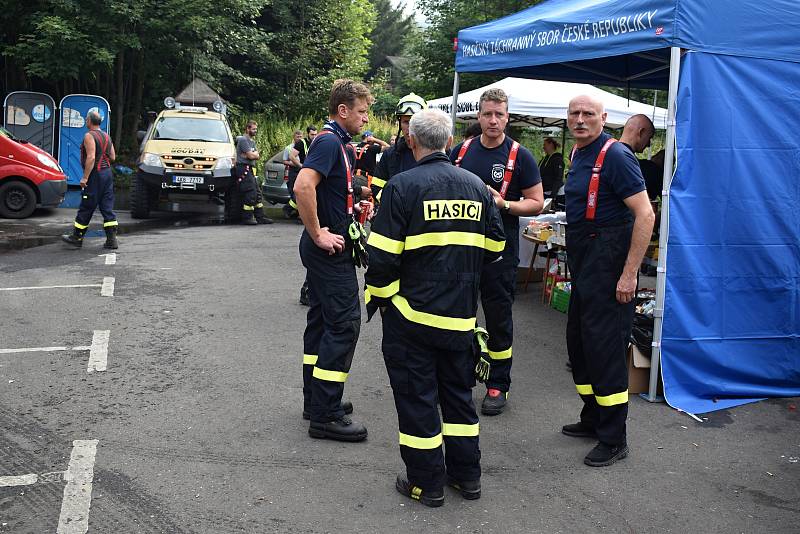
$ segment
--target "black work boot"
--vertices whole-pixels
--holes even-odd
[[[329,439],[348,442],[354,442],[363,441],[367,436],[367,430],[365,426],[359,423],[353,421],[347,415],[341,418],[330,422],[322,423],[311,421],[309,429],[309,435],[314,438]]]
[[[345,414],[348,415],[353,413],[353,404],[349,401],[344,401],[340,404]],[[310,420],[310,413],[308,410],[304,409],[302,413],[302,418],[306,420]]]
[[[608,466],[624,458],[628,455],[629,449],[626,443],[612,446],[603,442],[599,442],[587,455],[584,459],[584,463],[589,466],[598,467]]]
[[[270,218],[266,217],[262,208],[257,207],[254,211],[254,216],[257,224],[273,224],[274,221]]]
[[[494,388],[488,388],[481,406],[481,413],[485,415],[498,415],[502,413],[507,402],[508,393]]]
[[[595,433],[594,429],[587,425],[582,422],[577,423],[564,425],[561,430],[563,434],[572,437],[597,438],[596,431]]]
[[[444,501],[444,493],[442,488],[435,490],[424,490],[408,481],[405,476],[398,474],[396,480],[396,490],[404,496],[417,500],[424,505],[430,507],[439,507],[443,505]]]
[[[481,485],[480,480],[462,481],[450,476],[448,476],[447,484],[451,487],[459,491],[463,498],[469,500],[475,500],[480,498],[481,494]]]
[[[252,211],[247,211],[242,215],[241,224],[244,225],[256,225],[258,224]]]
[[[117,226],[112,226],[108,227],[105,227],[105,231],[107,239],[104,244],[104,248],[109,249],[118,249],[117,230]]]
[[[73,229],[73,233],[64,235],[61,236],[62,241],[77,248],[82,247],[83,239],[87,229],[82,229],[75,227]]]

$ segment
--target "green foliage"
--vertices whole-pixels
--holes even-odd
[[[403,56],[407,50],[408,38],[416,29],[416,25],[412,16],[404,15],[405,4],[401,3],[397,7],[393,6],[391,0],[373,0],[374,8],[377,14],[376,24],[370,35],[372,45],[369,51],[370,72],[376,72],[378,66],[386,56]]]

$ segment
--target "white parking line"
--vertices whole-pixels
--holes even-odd
[[[116,264],[116,253],[109,253],[105,254],[98,255],[100,256],[105,256],[105,264],[108,265],[112,265]]]
[[[87,532],[93,480],[93,470],[98,440],[74,440],[69,465],[64,477],[67,482],[64,492],[57,530],[57,534],[83,534]]]
[[[0,487],[20,486],[27,485],[35,484],[38,479],[38,474],[25,474],[27,475],[9,476],[0,476]]]
[[[104,371],[107,369],[107,359],[110,334],[110,330],[94,330],[91,346],[76,346],[72,347],[60,346],[41,347],[0,349],[0,354],[7,354],[31,352],[81,351],[90,351],[87,369],[88,373]]]
[[[87,372],[91,373],[95,371],[105,371],[107,366],[107,360],[108,346],[110,334],[109,330],[99,331],[95,330],[93,336],[88,365]]]
[[[114,295],[115,279],[114,277],[104,277],[103,282],[101,288],[101,296],[109,297]]]
[[[115,281],[114,277],[104,277],[102,284],[81,284],[63,285],[41,286],[10,287],[4,288],[0,288],[0,291],[12,291],[35,290],[57,289],[66,288],[101,288],[101,296],[113,296]]]

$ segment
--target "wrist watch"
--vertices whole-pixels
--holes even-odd
[[[504,201],[504,203],[503,208],[504,212],[509,213],[510,211],[511,205],[509,201]]]

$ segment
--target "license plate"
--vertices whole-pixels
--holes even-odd
[[[179,183],[200,184],[204,184],[204,177],[198,176],[173,176],[173,183]]]

